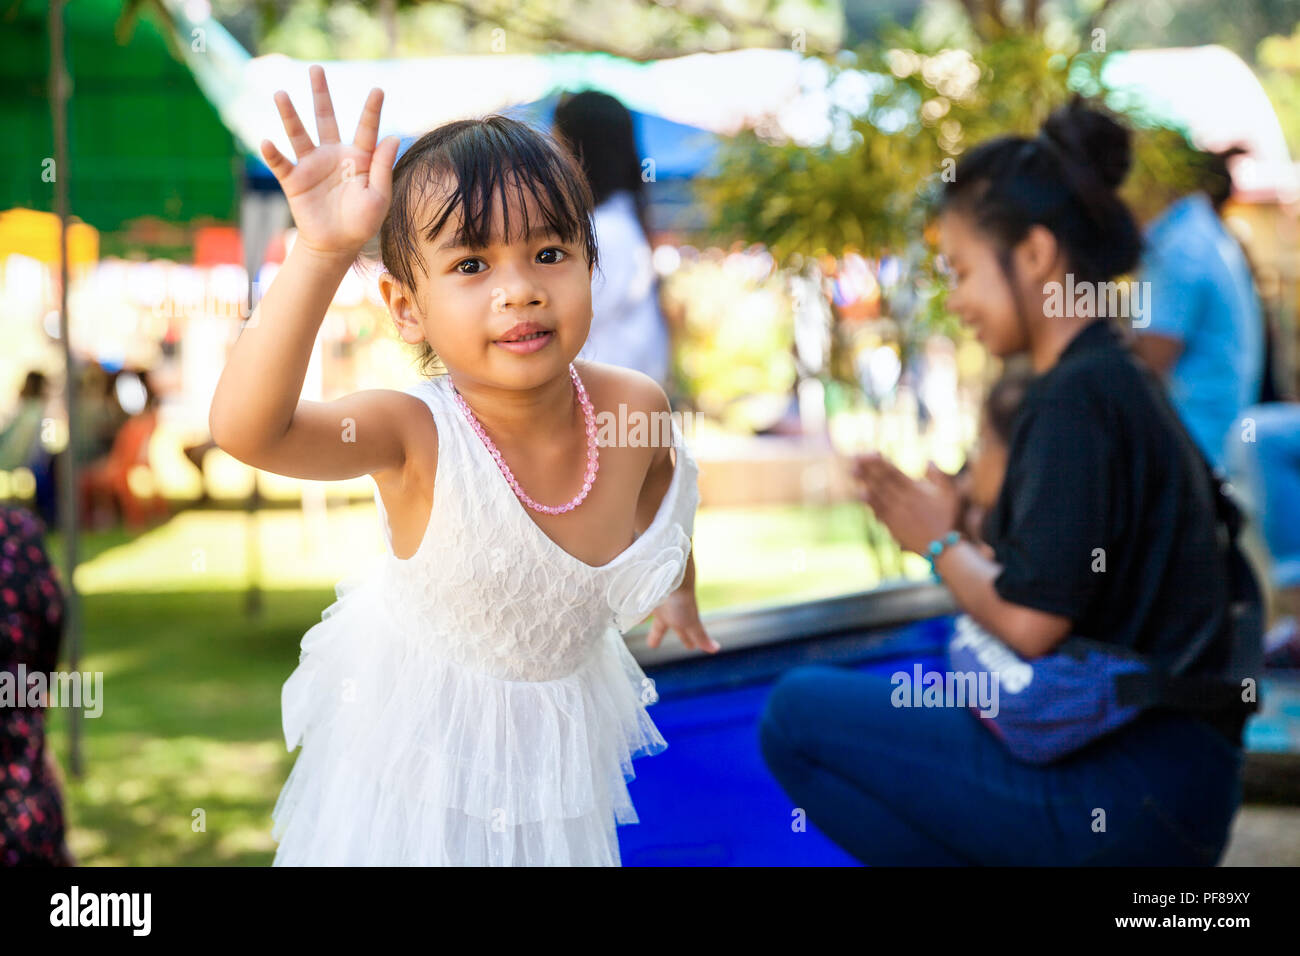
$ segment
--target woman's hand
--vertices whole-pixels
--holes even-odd
[[[657,649],[668,627],[675,630],[685,647],[715,653],[722,648],[707,635],[701,621],[693,589],[686,588],[672,592],[654,612],[654,618],[647,642],[649,647]]]
[[[276,104],[298,161],[295,166],[267,139],[261,145],[262,155],[282,187],[298,229],[298,240],[317,253],[354,257],[380,227],[391,199],[392,168],[400,140],[390,136],[376,146],[383,92],[376,88],[369,94],[352,143],[342,145],[323,69],[314,65],[310,69],[319,145],[314,145],[285,91],[275,93]]]
[[[913,480],[875,452],[856,457],[852,472],[862,482],[863,488],[860,498],[872,508],[877,517],[905,550],[924,554],[928,545],[956,528],[960,510],[960,497],[953,479],[931,463],[928,467],[926,481]]]

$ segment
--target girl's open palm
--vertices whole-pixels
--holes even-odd
[[[354,254],[379,230],[391,199],[392,168],[398,147],[398,137],[388,137],[376,146],[383,92],[376,88],[369,93],[352,144],[342,144],[323,69],[312,65],[310,72],[319,145],[313,143],[285,91],[276,92],[275,101],[298,162],[295,166],[267,139],[261,145],[262,155],[284,191],[298,229],[299,240],[320,252]]]

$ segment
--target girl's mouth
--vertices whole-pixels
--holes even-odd
[[[541,331],[532,333],[511,341],[498,340],[494,343],[517,354],[525,354],[534,352],[546,346],[554,338],[554,331]]]

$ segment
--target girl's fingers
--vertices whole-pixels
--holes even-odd
[[[314,149],[314,144],[305,129],[287,93],[283,91],[277,91],[274,96],[284,129],[289,138],[292,147],[295,153],[295,158],[299,161]]]
[[[323,68],[317,65],[310,68],[310,73],[316,122],[320,144],[340,143],[340,136]]]
[[[374,151],[377,141],[380,116],[384,95],[382,90],[376,88],[371,90],[366,100],[356,131],[353,144],[368,153]]]
[[[391,199],[392,173],[400,140],[395,135],[385,138],[374,151],[371,156],[368,185],[383,196],[386,200]]]
[[[692,650],[698,649],[698,643],[693,632],[693,628],[680,626],[676,626],[675,629],[683,646],[687,649]]]
[[[710,652],[716,652],[722,648],[707,634],[702,623],[697,628],[697,641],[701,649]]]
[[[261,153],[264,160],[278,181],[282,182],[295,167],[278,149],[270,140],[263,140],[261,144]]]
[[[651,648],[657,648],[667,628],[660,619],[656,618],[652,622],[652,626],[647,641],[647,645]]]

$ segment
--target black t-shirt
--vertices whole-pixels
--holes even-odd
[[[1069,343],[1056,364],[1030,386],[1012,430],[1005,483],[982,531],[1004,568],[994,582],[996,591],[1007,601],[1071,619],[1073,635],[1119,644],[1144,653],[1162,666],[1171,666],[1208,630],[1216,636],[1183,672],[1212,673],[1224,667],[1228,650],[1226,620],[1229,598],[1223,553],[1217,537],[1213,493],[1203,460],[1157,380],[1124,345],[1115,329],[1104,318],[1087,326]],[[1240,732],[1240,719],[1210,721],[1234,737]]]

